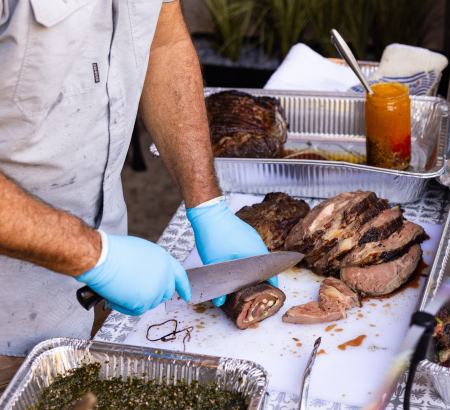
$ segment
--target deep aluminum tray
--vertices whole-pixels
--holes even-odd
[[[25,410],[38,401],[42,394],[42,390],[60,373],[64,373],[84,363],[100,362],[102,366],[99,377],[106,378],[112,376],[125,378],[129,376],[144,378],[148,380],[154,379],[168,383],[172,380],[184,380],[189,383],[193,380],[197,380],[201,383],[216,381],[219,387],[248,394],[250,400],[248,410],[259,410],[263,408],[268,376],[264,368],[257,364],[249,361],[194,354],[108,343],[65,338],[56,338],[42,342],[33,349],[12,380],[0,399],[0,410]]]
[[[277,191],[294,196],[328,198],[345,191],[353,191],[361,189],[374,191],[380,197],[387,198],[394,203],[405,203],[412,202],[420,198],[428,182],[432,179],[442,176],[445,171],[446,149],[449,130],[448,125],[449,104],[441,98],[411,96],[412,129],[412,157],[411,166],[405,171],[388,170],[351,162],[287,159],[215,158],[215,165],[218,178],[223,191],[258,194]],[[284,109],[289,127],[289,133],[285,148],[290,149],[314,148],[339,153],[351,153],[365,157],[365,124],[364,107],[365,97],[357,93],[331,93],[284,91],[253,89],[238,89],[258,96],[265,95],[277,98]],[[205,88],[205,96],[225,90],[224,88]],[[149,150],[156,156],[160,155],[153,144]]]

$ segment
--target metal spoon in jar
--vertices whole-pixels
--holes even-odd
[[[337,49],[339,53],[349,66],[354,72],[361,82],[369,94],[373,94],[373,91],[370,86],[361,70],[359,65],[353,54],[347,44],[338,32],[333,28],[330,33],[331,35],[331,41]]]

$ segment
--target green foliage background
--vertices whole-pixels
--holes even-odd
[[[204,0],[213,20],[216,44],[219,51],[233,62],[237,61],[243,51],[243,47],[262,46],[268,55],[275,55],[284,58],[292,46],[300,42],[309,43],[325,57],[339,57],[330,41],[330,30],[335,27],[351,47],[357,59],[362,60],[366,59],[369,43],[375,53],[375,58],[379,61],[386,46],[393,43],[421,46],[430,23],[428,18],[434,0]],[[306,41],[304,36],[307,31],[313,34],[313,39]]]

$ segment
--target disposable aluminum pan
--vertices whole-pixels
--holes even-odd
[[[435,296],[444,277],[448,275],[448,262],[450,255],[450,212],[447,216],[434,261],[429,276],[425,285],[423,295],[418,306],[418,310],[426,310],[426,306]],[[435,359],[436,347],[434,339],[433,339],[428,352],[427,359],[420,363],[418,368],[428,374],[437,393],[450,405],[450,368],[444,367],[434,362]]]
[[[242,393],[249,396],[249,410],[259,410],[263,408],[265,394],[268,382],[268,375],[264,368],[254,362],[243,360],[210,356],[108,343],[65,338],[55,338],[41,343],[34,348],[20,368],[0,399],[0,410],[25,410],[40,399],[43,389],[48,386],[58,374],[64,373],[85,363],[101,362],[100,378],[106,379],[111,376],[124,378],[137,377],[149,380],[155,379],[167,383],[183,379],[189,383],[194,380],[204,383],[215,381],[219,387]]]
[[[445,400],[448,405],[450,405],[450,368],[444,367],[438,364],[433,362],[434,352],[434,343],[432,343],[428,360],[421,361],[419,368],[424,371],[428,374],[431,380],[434,387],[440,396]]]
[[[365,112],[364,108],[365,96],[358,93],[331,93],[284,91],[253,89],[239,89],[243,91],[258,96],[266,95],[277,98],[284,109],[289,127],[288,139],[285,145],[285,150],[313,150],[327,152],[332,160],[227,158],[215,158],[216,171],[222,191],[257,194],[280,191],[293,196],[327,198],[337,195],[345,191],[370,190],[394,203],[411,203],[421,197],[429,181],[443,175],[445,171],[446,149],[448,130],[449,104],[441,98],[411,96],[412,134],[412,159],[410,167],[404,171],[389,170],[369,166],[362,163],[353,163],[355,158],[365,160]],[[205,88],[205,96],[225,90],[221,88]],[[157,149],[153,144],[149,149],[154,155],[159,156]],[[339,157],[348,157],[347,162],[332,159]]]

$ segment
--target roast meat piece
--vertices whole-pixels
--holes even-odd
[[[392,261],[405,254],[412,245],[422,242],[429,237],[421,226],[407,220],[402,226],[400,230],[392,234],[387,238],[379,242],[374,242],[366,243],[358,247],[347,255],[341,262],[341,267],[346,268],[354,266],[360,266],[369,265]]]
[[[338,279],[329,277],[325,279],[321,284],[319,290],[319,302],[312,301],[302,305],[292,307],[282,316],[282,321],[287,323],[304,324],[323,323],[347,318],[345,310],[350,309],[356,306],[361,306],[360,301],[357,294],[350,289],[345,283]]]
[[[339,302],[333,301],[318,302],[312,301],[305,304],[290,308],[282,317],[282,321],[286,323],[301,324],[309,324],[324,323],[347,318],[346,317],[345,309]]]
[[[363,225],[353,235],[339,241],[337,245],[330,250],[317,261],[311,267],[315,272],[320,274],[335,275],[339,270],[341,266],[342,260],[349,252],[366,243],[382,241],[401,228],[403,224],[402,210],[399,205],[397,207],[384,209],[373,218]]]
[[[420,261],[422,255],[422,251],[419,244],[412,245],[408,252],[402,256],[389,262],[363,267],[358,266],[341,269],[340,274],[342,280],[351,288],[356,291],[368,296],[380,296],[388,294],[397,289],[407,281],[415,271]]]
[[[339,242],[349,237],[353,236],[358,229],[385,209],[388,208],[387,201],[383,199],[379,199],[373,192],[367,191],[357,191],[350,193],[344,193],[325,201],[317,206],[302,220],[292,229],[286,240],[286,246],[288,250],[296,250],[306,254],[305,259],[307,266],[318,273],[320,273],[317,263],[320,259],[338,245]]]
[[[436,326],[434,336],[436,342],[436,346],[438,350],[444,350],[448,351],[450,348],[450,306],[443,306],[440,310],[436,316],[440,320]],[[448,357],[443,358],[441,353],[439,360],[441,362],[448,360]]]
[[[357,237],[358,241],[357,245],[361,246],[366,243],[381,241],[389,237],[393,233],[398,231],[402,227],[403,223],[402,211],[399,205],[393,208],[389,208],[384,210],[369,223],[363,226],[358,233]]]
[[[358,295],[345,283],[341,280],[332,277],[328,277],[322,281],[319,291],[319,300],[324,301],[329,298],[339,301],[343,307],[347,310],[351,309],[354,307],[361,307],[361,304]]]
[[[351,195],[347,193],[342,193],[335,197],[327,199],[316,206],[309,212],[307,216],[292,228],[285,241],[285,250],[292,250],[307,254],[313,250],[315,244],[315,240],[318,239],[325,234],[326,227],[319,229],[323,226],[333,217],[333,214],[347,204],[351,199]]]
[[[256,158],[281,158],[283,146],[286,141],[288,125],[286,121],[284,111],[277,99],[270,97],[258,97],[242,92],[233,90],[212,94],[206,98],[206,106],[210,129],[213,152],[215,157]]]
[[[260,235],[269,250],[273,250],[283,245],[286,237],[293,226],[302,218],[306,216],[310,209],[309,205],[304,200],[297,200],[283,193],[269,193],[264,198],[262,202],[251,206],[245,206],[236,213],[238,217],[253,227]]]
[[[271,285],[267,282],[263,282],[228,295],[224,304],[221,308],[234,322],[239,329],[243,330],[267,318],[276,314],[283,305],[286,298],[285,294],[279,289]]]

